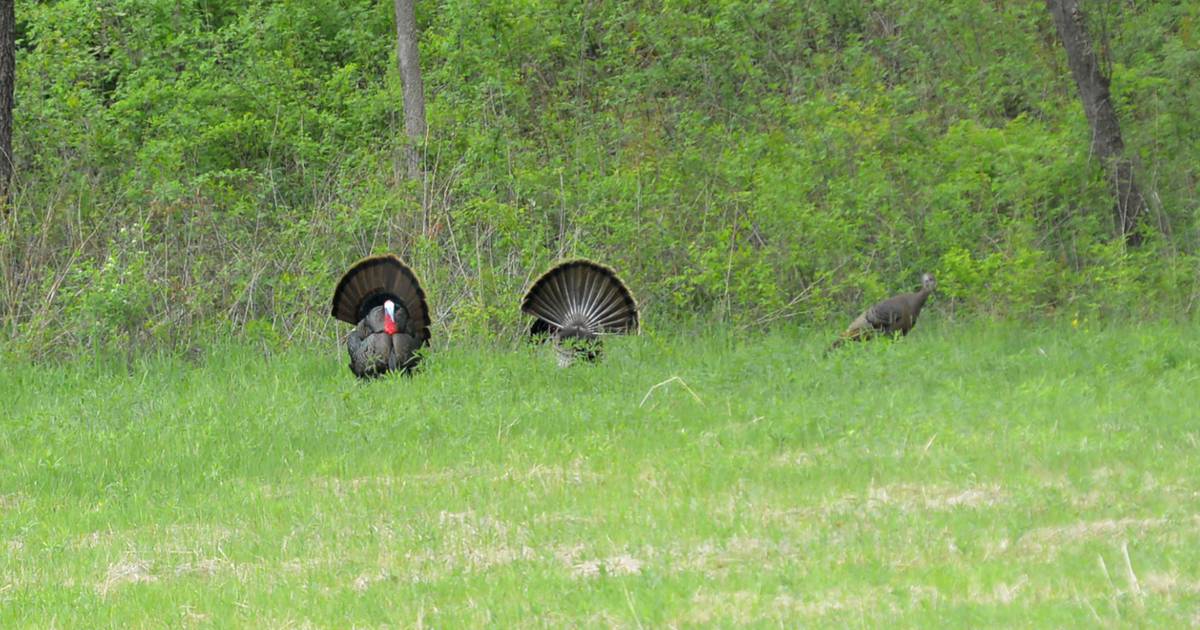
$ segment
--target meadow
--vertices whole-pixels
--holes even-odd
[[[558,369],[548,348],[451,346],[430,354],[420,375],[357,383],[335,345],[270,354],[228,347],[192,357],[5,367],[0,378],[0,623],[1,627],[693,627],[697,626],[940,627],[1200,626],[1200,332],[1188,322],[1023,325],[931,321],[902,341],[855,345],[822,359],[829,331],[789,330],[764,335],[647,333],[611,341],[600,365]]]

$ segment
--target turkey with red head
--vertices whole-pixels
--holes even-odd
[[[395,370],[409,372],[419,361],[416,351],[428,342],[430,318],[424,293],[413,271],[395,255],[379,255],[363,259],[350,268],[339,281],[332,300],[332,315],[337,319],[357,326],[348,334],[347,343],[351,371],[360,378],[370,378]]]
[[[922,275],[922,288],[916,292],[900,294],[877,303],[869,308],[856,318],[826,352],[836,349],[847,341],[870,339],[878,334],[906,336],[915,325],[918,317],[925,303],[936,287],[936,279],[930,272]]]
[[[600,355],[602,337],[606,335],[634,333],[638,330],[638,309],[632,294],[612,269],[594,262],[580,259],[560,263],[545,273],[535,281],[524,297],[521,308],[523,312],[536,318],[530,329],[531,336],[548,335],[553,342],[560,366],[567,367],[577,358],[590,361],[596,360]]]

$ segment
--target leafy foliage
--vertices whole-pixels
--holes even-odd
[[[100,308],[106,331],[72,329],[82,340],[169,341],[179,336],[133,333],[184,324],[191,330],[243,329],[250,322],[266,345],[325,336],[335,330],[324,313],[333,277],[363,254],[393,250],[413,263],[428,287],[436,313],[435,343],[455,335],[518,334],[517,299],[526,283],[557,257],[592,255],[618,268],[640,297],[651,323],[709,316],[743,326],[845,314],[868,300],[915,286],[921,270],[940,273],[943,310],[1020,317],[1059,310],[1131,314],[1191,310],[1197,295],[1197,159],[1200,11],[1193,3],[1087,3],[1113,73],[1126,139],[1154,201],[1146,251],[1132,254],[1111,243],[1110,199],[1098,167],[1088,154],[1088,130],[1048,17],[1041,2],[814,2],[543,3],[445,0],[418,8],[430,135],[423,147],[425,180],[404,182],[401,100],[390,3],[360,0],[62,0],[18,6],[18,79],[15,142],[18,193],[0,239],[7,335],[35,352],[57,333],[46,321],[57,311]],[[98,296],[136,295],[137,317]],[[136,229],[136,245],[118,235]]]

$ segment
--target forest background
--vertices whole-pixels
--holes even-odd
[[[1090,31],[1111,81],[1125,142],[1150,207],[1140,223],[1145,242],[1133,249],[1114,230],[1112,195],[1089,144],[1090,131],[1054,25],[1043,1],[1017,0],[538,2],[523,0],[422,2],[416,8],[428,124],[419,180],[408,179],[393,5],[376,0],[65,0],[18,3],[12,197],[0,224],[0,343],[14,356],[54,357],[65,347],[188,350],[231,334],[264,348],[334,339],[344,330],[327,315],[332,286],[348,264],[369,253],[396,252],[413,265],[431,298],[435,347],[456,337],[512,339],[521,333],[518,299],[533,278],[560,257],[586,256],[616,267],[642,302],[648,329],[722,325],[747,330],[847,318],[869,300],[916,287],[922,270],[939,275],[934,309],[945,317],[1070,318],[1194,317],[1200,292],[1200,231],[1197,166],[1200,158],[1200,3],[1084,0]]]

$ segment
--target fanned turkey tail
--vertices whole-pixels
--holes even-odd
[[[351,267],[342,277],[337,286],[332,301],[332,314],[336,319],[356,325],[375,307],[390,299],[403,307],[413,328],[410,333],[420,333],[427,339],[430,319],[424,292],[412,270],[395,255],[388,254],[364,258]]]
[[[591,261],[581,259],[563,262],[549,270],[536,280],[526,294],[522,303],[522,311],[536,318],[530,329],[531,334],[549,334],[558,350],[560,364],[568,364],[577,356],[594,360],[598,355],[601,335],[635,333],[638,328],[638,314],[637,305],[630,291],[611,268]]]

